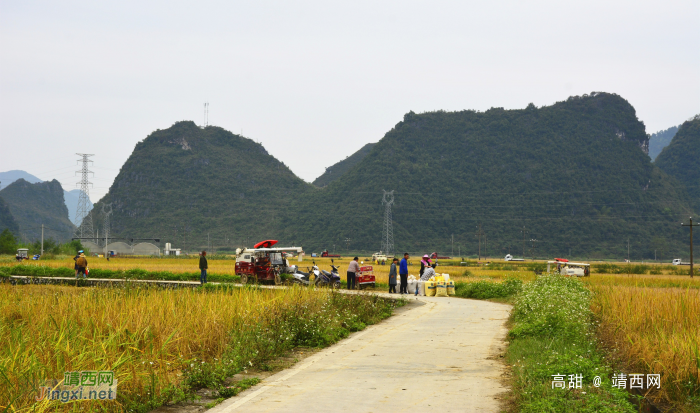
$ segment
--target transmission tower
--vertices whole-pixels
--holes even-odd
[[[107,204],[102,204],[102,212],[104,216],[103,229],[105,236],[105,248],[107,247],[109,238],[110,226],[110,216],[113,211],[112,207],[112,203]]]
[[[394,202],[394,196],[393,194],[394,190],[388,192],[384,190],[382,204],[385,205],[385,215],[383,228],[382,249],[387,256],[393,256],[394,250],[393,230],[391,206]]]
[[[93,162],[87,158],[95,155],[91,154],[83,154],[77,153],[82,159],[77,162],[82,162],[82,169],[75,172],[81,174],[80,188],[80,192],[76,215],[76,222],[80,222],[75,234],[77,238],[93,240],[94,236],[92,218],[90,214],[89,199],[89,185],[93,185],[88,181],[88,174],[94,173],[88,169],[88,163]]]
[[[208,121],[209,103],[207,102],[205,103],[204,104],[204,122],[203,124],[205,128],[208,126]]]

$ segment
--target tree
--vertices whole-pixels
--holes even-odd
[[[15,254],[17,247],[17,241],[13,233],[9,229],[5,229],[0,235],[0,254]]]

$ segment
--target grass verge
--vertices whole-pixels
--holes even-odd
[[[591,293],[579,279],[552,275],[540,277],[524,286],[521,293],[515,298],[511,319],[513,327],[509,333],[510,344],[505,359],[512,368],[513,376],[514,410],[521,412],[636,412],[636,408],[629,402],[627,391],[612,387],[612,370],[606,364],[598,348],[594,329],[593,314],[591,310]],[[553,387],[554,375],[562,375],[565,388]],[[594,386],[595,376],[601,379],[599,387]],[[578,374],[581,386],[576,387]],[[575,388],[569,388],[571,382]]]

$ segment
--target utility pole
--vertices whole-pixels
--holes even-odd
[[[44,252],[44,224],[42,224],[41,229],[41,251],[40,255],[43,256]]]
[[[452,233],[451,237],[451,241],[452,247],[451,256],[454,256],[454,236]]]
[[[693,278],[694,274],[693,252],[693,227],[696,226],[700,226],[700,224],[693,224],[692,219],[690,216],[689,220],[689,224],[685,224],[681,223],[681,226],[688,226],[690,229],[690,277]]]
[[[522,231],[523,238],[522,243],[522,256],[523,258],[525,257],[525,253],[526,235],[526,228],[527,227],[523,226]]]
[[[630,249],[629,238],[627,240],[628,252],[628,256],[627,260],[629,264],[630,261]]]
[[[483,234],[482,227],[481,229],[481,224],[477,225],[478,231],[475,236],[478,237],[478,252],[479,262],[481,259],[481,252],[480,248],[481,242],[481,237]]]
[[[539,241],[535,239],[532,239],[530,240],[531,244],[532,260],[534,261],[535,259],[535,253],[536,243],[539,242]]]
[[[345,240],[346,244],[346,253],[349,252],[349,244],[351,240],[350,238],[346,238]]]

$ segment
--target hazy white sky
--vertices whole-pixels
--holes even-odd
[[[59,179],[67,190],[75,188],[76,152],[94,153],[93,202],[105,194],[136,143],[156,129],[165,129],[180,119],[202,123],[203,102],[210,102],[210,123],[261,142],[270,153],[286,163],[300,178],[310,181],[366,143],[377,141],[409,111],[487,109],[491,107],[522,108],[532,101],[538,107],[595,90],[617,93],[634,105],[649,134],[677,124],[700,112],[700,11],[699,1],[365,1],[109,1],[0,1],[0,171],[23,169],[43,179]]]

